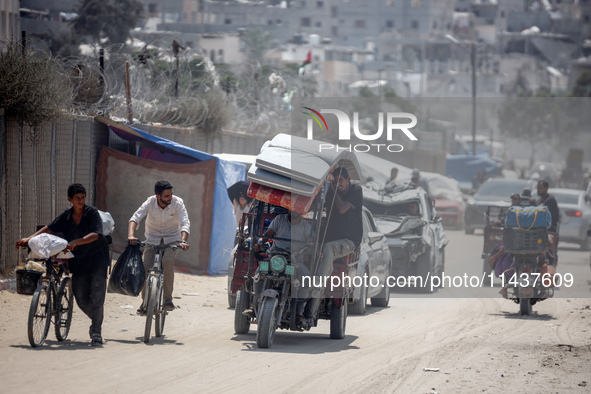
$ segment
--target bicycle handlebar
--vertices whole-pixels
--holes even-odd
[[[169,245],[171,244],[165,245],[154,245],[147,243],[149,242],[142,241],[138,241],[138,244],[143,247],[144,246],[149,245],[153,247],[156,251],[162,251],[168,248],[171,248],[173,251],[182,247],[175,245]]]

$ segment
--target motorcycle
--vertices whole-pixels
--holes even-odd
[[[521,315],[530,315],[532,311],[532,306],[554,296],[554,276],[556,272],[555,268],[557,261],[556,255],[548,243],[548,236],[546,228],[538,228],[527,230],[506,227],[503,231],[503,240],[505,252],[509,254],[513,262],[513,267],[503,273],[502,279],[505,291],[503,296],[519,305]]]

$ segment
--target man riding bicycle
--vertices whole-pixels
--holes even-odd
[[[134,235],[138,225],[144,217],[146,218],[145,229],[146,244],[143,255],[143,263],[147,276],[149,269],[153,267],[156,252],[153,245],[172,245],[179,246],[185,252],[189,247],[187,240],[189,233],[190,223],[183,199],[173,195],[173,187],[168,181],[160,180],[154,185],[155,195],[149,197],[138,209],[130,219],[128,227],[128,239],[131,244],[135,244],[139,241]],[[164,258],[161,262],[164,276],[164,302],[163,307],[167,312],[175,309],[172,298],[174,279],[174,262],[177,252],[169,248],[165,253]],[[145,315],[144,302],[137,311],[139,315]],[[142,289],[142,300],[144,297],[145,289]]]

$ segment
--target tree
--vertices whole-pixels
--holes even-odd
[[[262,28],[258,27],[254,29],[247,30],[242,39],[246,48],[246,52],[247,60],[254,63],[264,63],[266,53],[276,45],[272,39],[272,34],[263,30]]]
[[[77,13],[79,15],[70,22],[74,31],[81,36],[90,36],[95,44],[98,44],[102,38],[107,38],[110,44],[123,43],[130,37],[129,32],[143,15],[143,5],[137,0],[81,0],[78,6]]]

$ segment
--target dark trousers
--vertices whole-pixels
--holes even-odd
[[[92,323],[90,327],[90,336],[97,334],[101,335],[101,329],[104,316],[104,304],[106,292],[107,274],[106,268],[102,269],[96,269],[90,272],[75,273],[72,277],[73,293],[79,308],[90,318]]]

